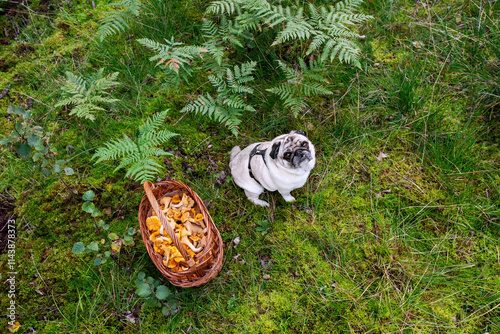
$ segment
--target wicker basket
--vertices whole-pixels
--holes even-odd
[[[162,181],[153,185],[148,181],[144,183],[144,188],[146,192],[140,204],[138,216],[142,238],[150,257],[158,269],[166,279],[176,286],[183,287],[194,287],[206,283],[215,277],[220,271],[222,267],[223,257],[223,249],[221,236],[214,223],[203,202],[195,192],[189,187],[183,183],[172,180]],[[185,193],[193,198],[204,217],[204,222],[207,229],[207,244],[201,253],[197,254],[194,258],[190,256],[168,223],[157,201],[166,195],[172,193]],[[164,266],[161,255],[155,252],[149,238],[150,232],[146,225],[146,219],[151,216],[153,209],[157,213],[165,231],[173,241],[175,245],[185,260],[185,264],[189,269],[179,272],[172,272]]]

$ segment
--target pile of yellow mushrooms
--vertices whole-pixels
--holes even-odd
[[[191,257],[195,256],[203,250],[206,245],[206,234],[207,230],[203,220],[203,215],[195,205],[195,201],[189,196],[185,194],[180,195],[176,194],[171,197],[163,197],[160,201],[160,207],[169,224]],[[183,257],[166,232],[155,212],[153,210],[153,215],[146,219],[146,225],[151,233],[150,238],[155,252],[163,256],[163,263],[170,271],[177,272],[189,269],[182,265]]]

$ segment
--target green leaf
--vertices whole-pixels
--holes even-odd
[[[146,274],[144,272],[140,272],[138,275],[138,278],[142,280],[143,279],[145,278]]]
[[[77,255],[83,253],[85,249],[85,247],[83,243],[82,242],[78,242],[76,243],[75,243],[72,249],[72,253],[77,254]]]
[[[141,297],[145,298],[151,295],[152,292],[150,288],[149,284],[145,283],[141,283],[143,284],[138,285],[136,292],[137,295]]]
[[[60,169],[60,166],[58,165],[54,165],[53,170],[54,173],[59,173]]]
[[[35,135],[32,135],[28,137],[28,145],[34,147],[36,147],[39,142],[40,140],[41,142],[41,138]]]
[[[97,210],[98,211],[95,206],[92,202],[85,202],[82,206],[82,210],[88,213],[92,213],[91,214]]]
[[[96,242],[92,242],[86,247],[92,251],[97,252],[98,252],[99,248],[97,243]]]
[[[115,233],[109,233],[108,236],[109,239],[113,241],[119,239],[118,235]]]
[[[167,306],[163,306],[162,310],[162,314],[165,316],[169,315],[170,314],[170,310]]]
[[[10,104],[7,110],[7,113],[14,114],[22,115],[23,117],[27,114],[26,113],[23,108]]]
[[[179,303],[178,300],[171,298],[173,299],[168,300],[167,305],[172,309],[171,314],[173,314],[177,313],[179,307]]]
[[[12,142],[12,138],[8,137],[6,138],[5,138],[1,140],[0,141],[0,145],[4,145],[8,144]]]
[[[51,171],[47,168],[42,168],[42,172],[44,176],[48,177],[51,173]]]
[[[108,258],[110,257],[111,253],[110,251],[105,251],[104,254],[105,257]]]
[[[136,232],[135,228],[131,227],[129,227],[129,229],[127,231],[128,235],[132,236],[132,234],[133,236]]]
[[[19,145],[17,151],[24,159],[26,159],[30,156],[31,152],[31,147],[27,144],[23,143]]]
[[[44,154],[48,153],[48,151],[46,147],[44,145],[43,141],[39,141],[35,144],[34,148],[38,151],[42,152]]]
[[[160,300],[165,300],[171,293],[171,292],[169,288],[163,285],[159,285],[156,291],[156,297]]]
[[[128,246],[132,246],[134,245],[134,241],[132,237],[128,235],[126,235],[126,237],[125,235],[123,239],[124,241],[124,245]]]
[[[95,195],[93,191],[92,190],[88,190],[90,191],[85,192],[82,197],[84,199],[82,200],[88,201],[92,201]]]
[[[100,265],[102,261],[101,258],[97,257],[96,257],[93,262],[94,266],[98,266]]]
[[[56,160],[55,164],[59,165],[63,165],[67,162],[65,160],[61,159],[57,160]]]
[[[38,152],[34,154],[32,158],[34,162],[36,162],[44,155]]]
[[[23,127],[23,126],[21,122],[16,122],[15,124],[15,128],[19,134],[20,132],[21,134]]]
[[[94,218],[99,216],[101,214],[100,212],[96,207],[95,209],[91,214],[93,218],[94,216]]]
[[[157,299],[154,295],[151,295],[150,297],[145,300],[145,305],[150,307],[154,307],[159,306],[161,305]]]
[[[64,170],[66,175],[69,176],[74,174],[74,170],[72,168],[68,167],[67,166]]]

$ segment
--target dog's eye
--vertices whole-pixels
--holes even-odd
[[[290,159],[292,154],[290,153],[292,152],[287,152],[284,154],[284,158],[286,159]]]
[[[304,148],[307,148],[308,147],[308,143],[307,142],[303,142],[301,146]]]

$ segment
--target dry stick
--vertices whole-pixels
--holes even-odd
[[[57,174],[60,179],[66,187],[71,193],[74,198],[77,199],[77,196],[76,195],[66,182],[64,180],[60,174],[60,172],[57,172]]]

